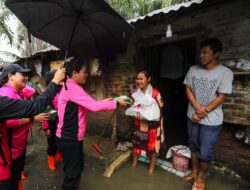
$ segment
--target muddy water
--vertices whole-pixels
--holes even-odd
[[[136,168],[131,167],[130,163],[126,164],[112,175],[111,178],[106,178],[102,176],[104,169],[104,162],[95,158],[85,156],[85,170],[82,177],[80,189],[85,190],[191,190],[191,183],[183,181],[181,178],[169,173],[157,167],[154,176],[148,176],[148,165],[140,162]],[[28,178],[24,182],[24,190],[58,190],[60,189],[63,177],[62,170],[62,164],[58,164],[56,172],[51,172],[47,169],[46,146],[45,139],[40,137],[34,139],[29,147],[29,152],[27,158],[27,164],[25,170]],[[214,176],[210,176],[207,181],[207,190],[247,190],[248,188],[239,186]]]
[[[112,175],[110,179],[101,179],[99,182],[101,183],[85,183],[98,176],[96,173],[92,171],[86,174],[83,178],[83,187],[87,185],[88,189],[100,189],[104,186],[109,189],[134,190],[160,190],[189,189],[190,185],[189,183],[183,183],[183,180],[160,169],[158,169],[153,176],[148,176],[148,167],[145,163],[140,163],[136,168],[132,168],[130,164],[126,164],[125,166],[121,168]]]
[[[167,172],[158,168],[153,176],[148,176],[147,164],[140,163],[136,168],[132,168],[129,163],[127,164],[114,173],[109,179],[101,176],[104,170],[103,165],[99,160],[94,158],[86,157],[85,171],[84,171],[81,182],[81,189],[84,190],[187,190],[191,189],[191,183],[187,182],[184,182],[181,178]],[[60,185],[62,181],[62,165],[60,165],[56,172],[49,172],[46,163],[46,159],[37,159],[36,165],[31,168],[29,167],[27,175],[28,179],[24,183],[24,189],[27,190],[41,189],[42,190],[53,190],[60,189]],[[247,188],[240,187],[235,184],[224,181],[222,181],[218,178],[210,176],[208,180],[207,190],[247,190]],[[32,165],[36,164],[33,161]]]

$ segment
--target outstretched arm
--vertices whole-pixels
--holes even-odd
[[[58,85],[54,83],[51,83],[45,91],[39,96],[34,100],[16,100],[1,96],[0,97],[0,121],[16,118],[28,118],[32,116],[34,116],[43,111],[52,100],[54,96],[55,96],[59,89]]]
[[[54,78],[45,91],[39,96],[34,100],[16,100],[1,96],[0,97],[0,121],[3,121],[9,119],[28,118],[32,116],[34,116],[43,111],[52,100],[59,90],[59,88],[58,84],[65,78],[65,74],[66,70],[64,69],[59,69],[56,73]]]

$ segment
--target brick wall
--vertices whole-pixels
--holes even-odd
[[[241,124],[241,125],[250,126],[250,81],[245,79],[246,76],[241,77],[239,78],[235,78],[233,85],[233,92],[232,94],[227,96],[226,100],[223,106],[223,108],[225,116],[224,121],[228,123]]]

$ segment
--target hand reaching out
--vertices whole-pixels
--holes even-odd
[[[120,106],[124,107],[130,104],[129,102],[128,104],[128,102],[121,98],[118,99],[119,105]]]
[[[41,122],[49,120],[50,114],[51,113],[41,113],[35,116],[34,117],[34,121],[39,122]]]

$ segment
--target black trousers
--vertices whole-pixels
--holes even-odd
[[[9,179],[1,181],[0,182],[0,190],[12,190],[11,184],[11,180]]]
[[[64,173],[64,178],[62,188],[62,190],[78,190],[79,184],[80,184],[81,174],[83,170],[84,166],[83,142],[84,141],[78,141],[68,140],[57,138],[56,139],[57,147],[60,153],[62,154],[64,167],[63,169]]]
[[[21,172],[23,171],[26,157],[26,149],[20,156],[13,160],[12,159],[11,174],[11,180],[12,190],[18,190],[18,185],[19,181],[21,178]]]
[[[47,140],[48,146],[47,150],[47,154],[50,156],[55,156],[57,150],[56,141],[56,134],[55,136],[56,130],[56,123],[58,122],[53,122],[49,121],[49,127],[52,133],[51,137],[48,137]]]

